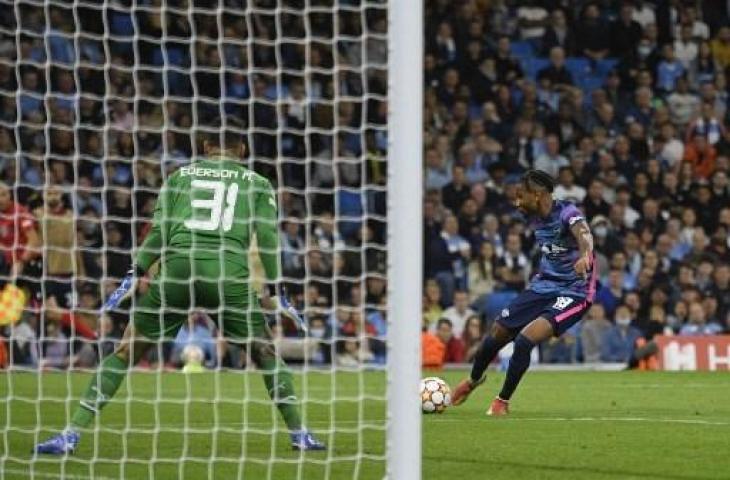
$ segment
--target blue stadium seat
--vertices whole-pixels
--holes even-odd
[[[178,48],[168,48],[166,52],[167,56],[167,60],[169,65],[184,66],[185,60],[185,54],[182,49]],[[152,61],[153,65],[160,66],[164,65],[164,57],[162,51],[163,50],[159,47],[154,50]]]
[[[534,56],[533,46],[529,42],[523,41],[514,41],[510,43],[510,49],[512,56],[519,59],[524,58],[529,58]]]
[[[583,57],[568,57],[565,61],[566,68],[570,71],[575,81],[576,81],[591,71],[589,60]]]
[[[111,16],[111,32],[115,35],[130,37],[134,36],[134,26],[131,14],[128,12],[112,11]]]
[[[597,67],[598,73],[605,76],[613,70],[617,65],[619,61],[617,58],[607,58],[598,61]]]
[[[601,75],[585,75],[581,76],[573,76],[576,80],[576,85],[583,90],[586,94],[590,94],[592,91],[602,87],[604,83],[605,77]]]
[[[525,75],[529,78],[534,81],[536,78],[539,71],[546,67],[550,64],[549,60],[545,58],[533,58],[523,62],[523,68]]]

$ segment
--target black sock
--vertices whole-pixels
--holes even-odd
[[[534,344],[530,339],[520,333],[515,339],[514,344],[514,352],[510,360],[505,380],[501,391],[498,397],[504,400],[509,400],[520,381],[523,375],[529,366],[530,362],[530,357]]]
[[[475,382],[481,379],[487,367],[497,354],[503,345],[500,345],[498,341],[491,335],[487,335],[483,341],[475,356],[470,377],[473,382]]]

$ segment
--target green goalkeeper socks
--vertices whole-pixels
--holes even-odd
[[[96,373],[92,378],[83,395],[81,400],[72,417],[71,425],[76,428],[86,428],[93,420],[95,415],[99,413],[111,397],[113,397],[127,373],[128,366],[126,361],[123,360],[116,355],[112,354],[104,359]]]
[[[294,387],[292,375],[282,360],[275,357],[271,357],[262,360],[259,366],[263,371],[263,379],[270,397],[277,407],[290,431],[298,431],[302,429],[302,423]]]

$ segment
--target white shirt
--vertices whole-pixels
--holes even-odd
[[[709,38],[709,29],[707,25],[703,22],[696,20],[693,25],[692,30],[692,36],[695,38],[701,38],[705,40]],[[675,38],[681,38],[681,25],[676,25],[674,35]]]
[[[517,13],[518,21],[523,19],[531,22],[545,20],[549,14],[543,7],[532,6],[534,7],[519,7]],[[540,38],[545,34],[545,27],[528,27],[520,29],[522,39]]]
[[[699,99],[696,95],[689,93],[683,93],[674,92],[668,96],[667,101],[672,120],[675,125],[682,127],[686,125],[693,117],[700,104]]]
[[[576,203],[582,203],[586,195],[586,190],[582,187],[574,184],[571,188],[567,188],[562,185],[558,185],[554,190],[553,195],[556,200],[570,200]]]
[[[675,138],[665,143],[660,153],[660,157],[668,163],[672,167],[676,165],[683,160],[684,152],[684,143]]]
[[[696,58],[698,54],[698,46],[696,42],[692,41],[686,42],[686,43],[679,39],[674,42],[675,56],[682,64],[686,69],[690,68],[692,63]]]
[[[642,29],[645,29],[649,24],[656,23],[656,18],[654,10],[647,4],[643,4],[641,8],[635,7],[632,15],[632,19],[637,22],[641,25]]]
[[[533,168],[545,171],[553,177],[557,177],[560,168],[564,166],[570,166],[569,161],[563,155],[559,155],[552,157],[546,153],[541,155],[535,160]]]
[[[465,311],[461,314],[454,305],[445,310],[440,318],[446,318],[452,322],[454,336],[460,338],[464,330],[465,325],[467,321],[471,316],[476,315],[475,311],[467,307]]]

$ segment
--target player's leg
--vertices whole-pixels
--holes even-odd
[[[542,317],[539,317],[526,326],[515,338],[513,354],[510,360],[505,379],[501,390],[498,396],[492,403],[487,413],[490,415],[500,415],[508,413],[507,405],[513,393],[530,364],[531,352],[535,345],[550,338],[553,334],[553,328],[551,322]]]
[[[452,403],[455,405],[460,405],[468,398],[469,394],[485,380],[484,373],[491,362],[502,348],[514,338],[514,333],[496,321],[492,325],[489,333],[485,336],[475,356],[469,378],[462,380],[454,390],[452,397]]]
[[[473,390],[484,381],[484,373],[491,362],[502,348],[515,338],[520,329],[524,327],[533,317],[531,313],[537,308],[542,309],[544,298],[530,291],[525,291],[512,300],[509,305],[505,308],[495,320],[490,331],[485,337],[475,357],[472,367],[470,377],[460,382],[454,390],[452,397],[452,404],[457,405],[462,404]]]
[[[129,367],[135,365],[144,354],[155,344],[154,339],[175,336],[187,316],[178,312],[166,313],[160,316],[162,301],[159,281],[152,281],[149,289],[139,300],[119,346],[112,354],[104,358],[86,388],[72,416],[70,424],[63,432],[36,446],[35,451],[39,453],[56,454],[72,453],[78,444],[80,437],[78,430],[87,427],[115,394],[126,376]],[[182,306],[189,303],[189,289],[178,282],[165,282],[165,303]]]
[[[530,365],[531,352],[536,345],[554,336],[559,336],[580,320],[590,305],[583,298],[566,296],[548,298],[542,310],[536,318],[523,328],[515,338],[513,355],[510,360],[506,376],[501,391],[495,399],[487,413],[491,415],[502,415],[508,412],[507,404]]]
[[[314,438],[302,423],[299,404],[294,385],[293,375],[276,351],[266,328],[265,319],[256,298],[249,294],[248,289],[239,285],[227,286],[225,294],[226,307],[223,312],[222,324],[225,336],[245,342],[247,349],[252,360],[261,371],[265,386],[271,400],[275,404],[291,435],[293,448],[303,450],[322,450],[326,447]],[[254,308],[242,303],[242,299],[250,301]]]

